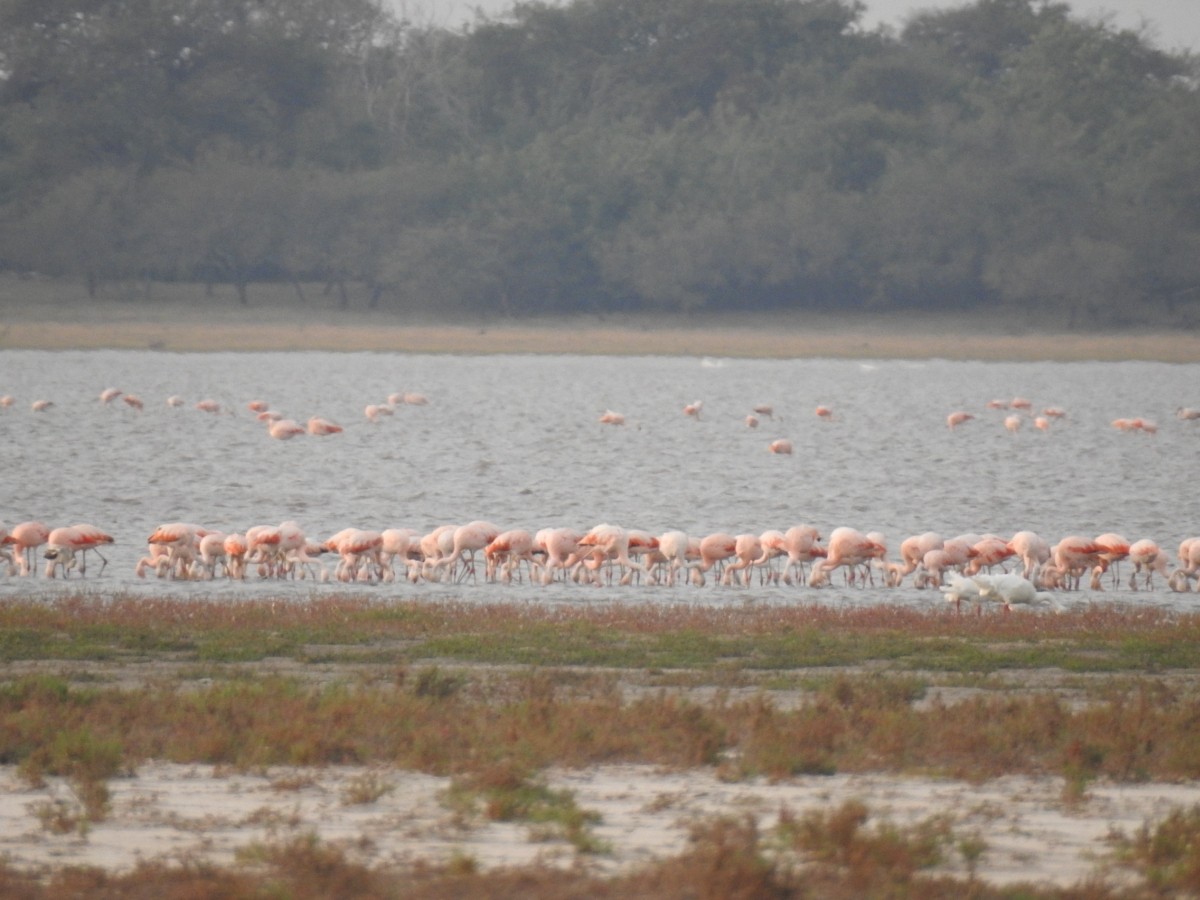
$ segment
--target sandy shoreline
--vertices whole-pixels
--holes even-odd
[[[70,300],[51,304],[15,296],[0,285],[0,349],[86,350],[97,349],[143,349],[182,352],[232,351],[261,352],[299,350],[432,353],[532,353],[713,356],[753,358],[944,359],[996,361],[1146,360],[1179,363],[1200,362],[1200,333],[1167,327],[1122,331],[1092,332],[1036,325],[1009,313],[969,316],[950,314],[863,314],[800,313],[684,316],[636,315],[472,321],[401,315],[395,312],[263,304],[246,308],[170,301],[150,303]]]

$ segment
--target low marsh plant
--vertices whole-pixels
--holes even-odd
[[[786,811],[780,818],[778,833],[790,847],[814,864],[833,867],[848,878],[850,882],[866,888],[910,883],[918,873],[943,863],[947,847],[953,846],[953,834],[945,817],[933,817],[903,829],[889,822],[879,822],[868,829],[869,810],[861,801],[851,800],[831,810],[810,812],[798,818]]]
[[[367,805],[375,802],[395,789],[394,783],[376,771],[370,771],[354,776],[347,780],[341,792],[341,800],[344,805]]]
[[[578,806],[571,791],[551,789],[539,778],[533,776],[521,765],[512,761],[502,761],[454,779],[446,794],[446,804],[462,813],[480,812],[487,820],[525,823],[530,826],[532,839],[540,841],[562,839],[573,845],[578,852],[593,854],[608,852],[609,848],[592,834],[591,828],[601,820],[598,814]]]
[[[1200,896],[1200,805],[1191,808],[1174,810],[1158,823],[1144,825],[1131,837],[1114,835],[1119,862],[1140,874],[1159,896]]]

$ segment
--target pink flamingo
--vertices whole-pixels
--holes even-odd
[[[692,582],[698,586],[705,584],[704,574],[710,571],[713,567],[721,564],[726,560],[735,555],[737,542],[735,537],[725,532],[715,532],[700,539],[698,547],[699,555],[699,560],[690,564],[692,571]]]
[[[757,414],[769,418],[773,418],[773,406],[766,404],[760,404],[752,407],[752,411]]]
[[[684,415],[694,418],[699,420],[701,411],[703,406],[703,402],[699,400],[683,406],[683,411]]]
[[[833,411],[830,407],[823,405],[818,405],[815,409],[815,416],[824,421],[832,421],[833,417]]]
[[[970,413],[963,411],[956,411],[951,413],[947,416],[946,423],[948,429],[953,430],[968,421],[972,420],[976,417]]]
[[[84,523],[53,529],[47,536],[47,549],[43,555],[49,562],[46,569],[46,576],[53,578],[56,569],[61,567],[64,578],[68,577],[70,569],[76,566],[76,554],[79,554],[78,569],[81,576],[86,574],[86,552],[92,550],[102,561],[100,572],[107,566],[107,560],[99,551],[98,546],[115,543],[113,538],[95,526]]]
[[[1153,540],[1147,539],[1140,539],[1129,546],[1128,557],[1130,561],[1134,566],[1134,570],[1130,577],[1129,583],[1131,590],[1137,590],[1137,576],[1145,572],[1145,590],[1153,590],[1153,575],[1156,571],[1166,579],[1168,561],[1167,556]]]
[[[15,551],[15,557],[17,568],[21,575],[36,575],[36,568],[34,564],[34,556],[36,549],[46,543],[49,537],[50,529],[43,523],[36,521],[26,521],[13,526],[8,535],[3,539],[5,544],[12,545]]]
[[[758,428],[760,421],[757,416],[750,414],[745,417],[744,424],[749,428]]]
[[[108,405],[123,393],[118,389],[110,387],[103,390],[99,396],[99,401],[103,404]]]
[[[869,564],[873,560],[878,558],[881,551],[886,553],[886,547],[862,533],[852,528],[842,526],[833,530],[826,545],[827,557],[813,565],[808,581],[809,587],[818,587],[829,583],[829,572],[844,565],[852,574],[857,566]]]
[[[221,404],[215,400],[209,399],[204,399],[196,403],[195,408],[200,411],[214,414],[221,412]]]
[[[543,528],[535,534],[535,543],[545,554],[541,579],[543,585],[550,584],[556,571],[565,573],[576,565],[580,560],[579,540],[583,536],[572,528]]]
[[[929,551],[943,548],[944,540],[940,534],[931,531],[905,538],[900,545],[901,564],[891,563],[886,566],[887,572],[885,582],[889,586],[895,587],[900,585],[905,577],[917,569]]]
[[[132,394],[126,394],[123,398],[124,403],[130,407],[140,412],[144,407],[144,403],[139,396]]]
[[[319,436],[325,436],[342,432],[343,428],[339,425],[331,421],[318,416],[312,416],[307,423],[307,430],[309,434]]]
[[[805,565],[817,559],[825,558],[826,552],[819,544],[821,537],[817,528],[807,524],[799,524],[788,528],[784,535],[784,546],[788,559],[783,578],[784,584],[801,583],[806,579]]]
[[[630,557],[630,533],[620,526],[602,524],[593,528],[579,540],[579,547],[591,551],[594,572],[606,562],[615,561],[624,571],[619,583],[626,584],[631,583],[634,571],[649,575],[648,567]],[[598,576],[592,582],[599,585]]]
[[[1179,566],[1170,576],[1168,583],[1173,591],[1188,591],[1191,587],[1190,583],[1191,579],[1200,575],[1200,537],[1188,537],[1181,541],[1178,552]],[[1196,587],[1200,591],[1200,582]]]
[[[1005,418],[1003,423],[1006,430],[1012,433],[1014,433],[1020,430],[1022,421],[1019,415],[1010,415]]]
[[[182,407],[185,403],[184,399],[178,395],[171,395],[166,400],[166,406],[174,408]]]
[[[1001,565],[1015,553],[1009,546],[1009,541],[994,535],[985,535],[975,542],[971,560],[966,569],[967,576],[976,575],[985,568],[990,572],[994,566]]]
[[[484,548],[486,563],[487,580],[494,580],[499,572],[499,579],[506,584],[511,582],[514,573],[523,561],[529,565],[531,580],[537,563],[533,555],[536,546],[533,534],[523,529],[515,529],[501,533]]]
[[[598,421],[603,424],[618,426],[625,425],[626,421],[624,415],[611,410],[607,410],[599,417]]]
[[[288,440],[294,437],[306,434],[306,429],[291,419],[280,419],[271,423],[268,427],[268,432],[271,437],[278,440]]]
[[[1050,548],[1047,542],[1033,531],[1024,530],[1013,534],[1008,543],[1008,550],[1023,562],[1022,576],[1031,581],[1039,568],[1050,559]]]
[[[748,533],[744,533],[735,536],[734,555],[737,560],[726,567],[722,576],[722,584],[732,585],[736,579],[740,579],[742,586],[750,586],[750,570],[764,553],[759,535]],[[734,573],[741,573],[740,577]]]
[[[1112,581],[1114,586],[1118,583],[1119,562],[1128,557],[1130,550],[1130,542],[1121,535],[1114,533],[1105,533],[1096,537],[1093,542],[1100,547],[1097,564],[1094,568],[1090,584],[1092,590],[1102,590],[1101,577],[1111,566],[1113,575]]]
[[[1076,535],[1072,535],[1063,538],[1050,550],[1055,572],[1065,587],[1077,589],[1083,572],[1095,569],[1100,563],[1100,554],[1106,549],[1089,538]]]
[[[51,408],[55,405],[52,401],[44,399],[39,399],[31,402],[31,411],[41,413]]]
[[[419,535],[414,529],[402,528],[389,528],[381,532],[380,560],[383,567],[383,581],[390,582],[394,580],[394,564],[397,559],[405,566],[407,578],[411,581],[416,580],[419,567],[414,560],[410,560],[410,555],[419,550]]]
[[[485,549],[487,545],[497,538],[502,531],[495,525],[484,520],[475,520],[457,528],[454,532],[451,552],[437,560],[433,567],[435,573],[445,568],[453,570],[461,559],[465,565],[462,577],[469,575],[474,580],[476,579],[475,560],[476,553]]]
[[[245,575],[245,558],[248,551],[248,547],[244,534],[233,533],[225,536],[223,543],[223,548],[225,555],[225,569],[227,576],[231,579],[243,580]]]
[[[793,452],[793,445],[790,440],[782,439],[778,439],[771,442],[768,447],[769,452],[773,454],[786,455],[791,455]]]

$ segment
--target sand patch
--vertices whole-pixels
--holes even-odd
[[[111,815],[80,833],[56,834],[44,827],[37,812],[56,801],[72,803],[70,788],[59,778],[33,789],[10,767],[0,768],[0,852],[15,867],[94,866],[117,872],[149,859],[206,861],[225,866],[247,858],[246,849],[309,834],[342,848],[353,858],[372,865],[402,865],[467,857],[482,869],[519,864],[586,865],[606,874],[683,852],[691,825],[716,815],[753,816],[765,831],[777,825],[782,809],[799,816],[810,810],[829,810],[853,798],[866,804],[874,822],[887,821],[902,826],[945,815],[957,837],[979,836],[986,844],[976,875],[997,885],[1025,882],[1065,886],[1105,872],[1110,864],[1112,832],[1132,833],[1176,808],[1200,803],[1200,786],[1159,784],[1093,785],[1080,805],[1064,806],[1060,778],[1004,777],[981,785],[945,780],[869,775],[812,776],[774,784],[761,780],[725,784],[710,769],[668,773],[644,766],[624,765],[548,772],[548,786],[573,792],[577,805],[601,816],[592,833],[612,851],[584,856],[563,840],[546,840],[521,823],[491,822],[454,811],[441,800],[450,779],[383,768],[275,768],[260,774],[233,773],[202,766],[153,763],[141,766],[134,777],[111,780]],[[388,788],[372,803],[352,803],[353,786],[366,776]],[[963,860],[952,850],[942,871],[965,876]]]

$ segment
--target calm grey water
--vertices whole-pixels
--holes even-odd
[[[208,594],[338,590],[311,584],[173,584],[135,579],[132,569],[158,523],[187,520],[230,532],[291,519],[321,539],[344,527],[418,529],[484,518],[504,528],[590,527],[603,521],[648,530],[755,532],[809,522],[826,534],[839,525],[884,532],[895,557],[903,537],[932,529],[946,535],[1034,529],[1052,543],[1066,535],[1117,531],[1132,540],[1150,536],[1174,554],[1180,539],[1200,532],[1193,478],[1200,455],[1200,423],[1178,421],[1176,407],[1200,405],[1200,366],[1144,363],[996,363],[734,359],[292,353],[261,354],[7,351],[0,353],[0,392],[16,399],[0,416],[0,520],[9,526],[34,517],[53,526],[89,521],[116,537],[103,577],[86,581],[94,589]],[[692,588],[656,589],[464,585],[456,588],[400,583],[372,588],[381,595],[615,599],[619,597],[719,602],[750,596],[934,604],[941,598],[929,591]],[[342,435],[273,441],[245,405],[255,398],[299,422],[320,414],[345,426]],[[1066,409],[1069,417],[1042,434],[1027,421],[1015,435],[1002,428],[1005,412],[984,409],[988,400],[1017,396]],[[399,390],[425,393],[429,406],[400,406],[393,417],[371,424],[362,409]],[[98,393],[110,385],[143,398],[145,411],[98,403]],[[1158,422],[1158,435],[1117,432],[1110,420],[1138,415]],[[1173,595],[1162,586],[1154,595],[1123,592],[1123,599],[1171,605],[1191,604],[1191,595]],[[752,405],[773,404],[776,416],[752,431],[742,422]],[[950,433],[944,417],[959,408],[979,417]],[[599,425],[596,418],[610,407],[628,417],[624,428]],[[29,580],[0,577],[0,596],[30,589]],[[794,455],[774,456],[765,449],[774,437],[793,441]],[[193,408],[204,397],[222,402],[226,412],[214,416]],[[812,413],[818,402],[834,408],[834,421],[820,422]],[[682,415],[684,403],[704,401],[699,422]],[[55,402],[45,414],[29,410],[35,398]],[[181,409],[165,405],[172,393],[187,400]],[[38,576],[39,590],[63,590]]]

